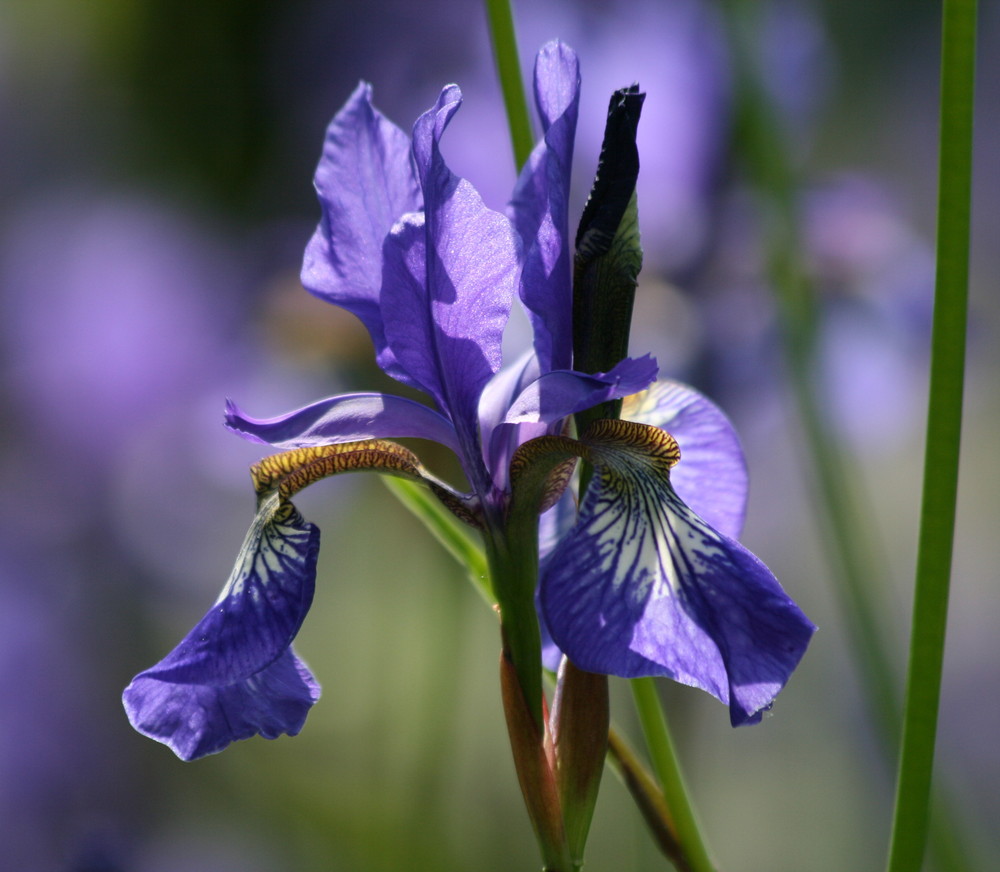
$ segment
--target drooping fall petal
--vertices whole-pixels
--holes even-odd
[[[578,521],[544,563],[540,592],[541,607],[555,643],[582,669],[625,677],[657,675],[702,688],[729,705],[733,725],[756,722],[786,682],[802,656],[815,629],[762,562],[741,545],[712,528],[679,499],[670,482],[670,469],[680,456],[673,438],[659,429],[624,421],[601,421],[594,424],[582,440],[596,472],[581,507]]]
[[[320,688],[290,647],[313,600],[319,544],[319,528],[304,520],[290,500],[301,489],[327,476],[358,471],[377,471],[425,482],[452,510],[474,524],[473,508],[423,469],[415,455],[403,446],[384,440],[367,440],[359,442],[304,448],[269,456],[252,467],[251,474],[258,500],[257,511],[223,592],[208,613],[162,661],[136,676],[123,693],[123,702],[131,723],[139,731],[168,745],[186,761],[222,750],[230,742],[259,734],[267,738],[299,732]]]
[[[283,732],[293,736],[301,729],[308,711],[319,695],[319,687],[306,668],[289,649],[312,602],[319,545],[319,529],[304,520],[292,504],[274,496],[263,502],[247,534],[235,566],[219,599],[181,643],[159,663],[138,675],[123,693],[123,703],[135,729],[170,746],[180,758],[188,760],[219,751],[231,742],[258,734],[274,739]]]

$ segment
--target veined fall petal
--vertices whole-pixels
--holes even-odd
[[[292,504],[274,493],[262,503],[247,534],[233,570],[217,602],[179,645],[159,663],[138,675],[122,693],[127,716],[138,731],[170,746],[181,759],[189,760],[224,749],[230,742],[259,734],[272,739],[283,733],[294,735],[301,729],[309,709],[319,696],[319,685],[289,648],[312,602],[319,545],[319,529],[304,520]]]
[[[383,440],[369,440],[352,443],[302,448],[265,458],[251,469],[259,506],[231,574],[216,603],[179,645],[156,665],[136,676],[123,693],[123,704],[136,730],[171,747],[182,759],[189,760],[222,750],[231,742],[258,734],[268,738],[297,733],[319,695],[319,685],[290,648],[313,600],[320,535],[316,526],[304,520],[290,499],[298,491],[320,479],[340,473],[373,470],[426,482],[458,515],[475,524],[474,509],[427,472],[408,448]]]
[[[762,562],[740,544],[709,526],[679,498],[670,483],[670,469],[681,455],[672,437],[659,429],[626,421],[597,421],[582,440],[596,472],[584,498],[576,525],[561,539],[541,570],[540,603],[554,642],[583,670],[628,677],[657,675],[702,688],[729,705],[733,725],[756,722],[786,682],[802,656],[815,629]]]
[[[678,443],[683,461],[670,470],[670,484],[683,501],[714,528],[733,539],[739,539],[743,529],[748,495],[748,471],[739,436],[727,417],[711,400],[689,386],[670,380],[659,380],[647,389],[624,399],[621,418],[661,428],[668,432]]]

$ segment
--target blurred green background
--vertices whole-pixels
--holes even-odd
[[[443,144],[448,161],[501,209],[515,177],[481,9],[477,2],[377,0],[368,3],[152,0],[6,0],[0,7],[0,345],[3,363],[0,465],[5,484],[0,546],[0,868],[28,872],[219,872],[534,869],[539,863],[515,779],[499,704],[497,622],[452,562],[372,476],[347,477],[320,484],[297,501],[324,532],[316,602],[296,645],[325,688],[300,737],[246,742],[191,765],[129,729],[118,698],[131,676],[163,656],[216,598],[254,507],[246,469],[261,453],[220,427],[224,397],[263,417],[338,391],[387,387],[362,328],[298,286],[299,258],[319,215],[310,184],[325,125],[361,77],[374,83],[376,104],[404,129],[454,80],[467,98]],[[783,377],[756,202],[744,183],[733,125],[734,73],[722,6],[694,1],[573,2],[514,3],[525,69],[542,41],[560,35],[580,52],[584,89],[576,156],[578,213],[594,170],[609,91],[637,79],[649,94],[642,124],[639,202],[647,264],[637,303],[636,353],[655,352],[665,374],[690,381],[726,407],[744,438],[753,481],[745,543],[768,563],[821,631],[774,710],[759,727],[731,730],[725,709],[705,694],[663,682],[662,691],[705,830],[722,869],[788,872],[879,869],[888,839],[893,775],[879,752],[819,540],[802,441]],[[759,3],[755,55],[800,179],[803,253],[822,299],[816,380],[838,440],[852,453],[851,476],[867,495],[890,573],[871,578],[902,677],[916,540],[933,262],[938,4],[927,2],[784,2]],[[1000,688],[996,449],[998,336],[998,6],[983,3],[977,128],[970,369],[953,598],[938,757],[979,856],[997,856]],[[619,782],[609,772],[595,816],[587,868],[620,872],[665,868]],[[612,682],[616,719],[637,738],[626,686]],[[428,465],[447,475],[449,458],[429,454]]]

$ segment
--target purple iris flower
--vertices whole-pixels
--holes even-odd
[[[473,185],[449,171],[438,144],[462,101],[458,87],[448,86],[407,136],[373,108],[370,85],[361,83],[329,126],[315,180],[323,217],[306,251],[301,279],[310,292],[357,315],[368,328],[381,369],[430,398],[431,405],[382,392],[337,395],[276,418],[253,419],[229,403],[226,426],[247,439],[287,450],[253,467],[259,507],[229,582],[212,610],[171,654],[134,680],[123,696],[132,725],[189,759],[219,750],[235,738],[297,733],[319,692],[315,681],[290,647],[311,602],[319,535],[289,501],[300,488],[331,473],[371,469],[423,481],[461,518],[502,539],[516,481],[510,465],[532,445],[548,445],[590,461],[596,471],[574,524],[558,505],[541,527],[545,552],[539,592],[542,618],[558,648],[584,669],[623,676],[664,675],[705,689],[730,705],[734,724],[759,719],[798,662],[814,629],[763,564],[736,542],[745,508],[746,474],[739,442],[724,416],[696,391],[660,381],[652,358],[625,359],[606,373],[586,374],[572,370],[572,245],[568,227],[568,192],[580,81],[576,56],[568,47],[555,41],[542,48],[536,63],[535,94],[544,134],[517,182],[508,216],[487,209]],[[402,436],[434,440],[456,452],[470,487],[465,493],[431,476],[410,451],[388,440]],[[534,346],[513,364],[501,369],[501,340],[516,295],[528,311]],[[600,422],[575,440],[562,435],[569,415],[626,396],[629,422]],[[658,427],[668,422],[685,456],[675,470],[677,443]]]

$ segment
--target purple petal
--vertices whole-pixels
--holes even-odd
[[[541,605],[554,641],[581,669],[626,677],[663,676],[704,689],[729,705],[733,726],[758,721],[798,664],[815,629],[763,563],[738,543],[717,532],[697,516],[673,493],[666,465],[634,443],[593,444],[592,460],[598,472],[588,488],[577,525],[565,536],[545,564],[541,581]]]
[[[125,691],[123,698],[130,721],[138,732],[168,745],[181,759],[188,761],[221,751],[231,743],[257,735],[272,739],[284,734],[292,736],[300,732],[310,708],[319,699],[320,687],[306,667],[289,647],[275,662],[251,677],[229,685],[173,683],[145,675],[137,676]]]
[[[577,499],[573,488],[568,488],[554,506],[539,516],[538,545],[540,565],[540,576],[546,573],[548,560],[555,551],[559,542],[572,528],[577,520]],[[540,590],[536,590],[536,611],[538,616],[542,645],[542,663],[545,668],[553,672],[557,671],[563,653],[553,640],[547,624],[540,600]]]
[[[258,733],[272,738],[281,732],[298,731],[317,688],[302,669],[295,667],[301,681],[293,681],[288,651],[313,600],[320,530],[304,520],[292,504],[273,495],[263,502],[245,539],[227,584],[214,606],[176,648],[159,663],[137,676],[125,691],[123,701],[135,728],[171,746],[180,756],[199,755],[222,749],[220,743],[231,725],[235,739]],[[287,665],[268,669],[283,659]]]
[[[540,376],[539,363],[534,351],[527,351],[514,364],[506,366],[488,383],[481,394],[479,406],[479,419],[480,429],[485,438],[496,427],[503,422],[511,406],[519,394]]]
[[[301,277],[303,285],[312,293],[357,315],[370,331],[377,353],[387,355],[379,299],[382,276],[382,247],[388,232],[403,214],[421,209],[421,194],[411,158],[409,137],[372,107],[370,85],[361,83],[328,127],[314,182],[322,209],[322,220],[306,249]]]
[[[504,367],[486,386],[481,395],[479,405],[479,427],[484,449],[487,468],[491,471],[494,483],[501,492],[505,489],[511,455],[518,445],[516,427],[501,427],[508,411],[517,396],[531,383],[539,377],[538,359],[533,351],[528,351],[513,365]],[[499,429],[504,432],[497,439],[492,436]]]
[[[457,86],[444,89],[435,107],[418,119],[414,128],[413,148],[425,202],[424,215],[411,215],[395,227],[385,244],[381,299],[386,338],[399,366],[386,372],[429,393],[454,422],[466,458],[478,457],[477,408],[481,389],[500,368],[502,336],[519,276],[519,242],[508,219],[486,208],[472,185],[450,173],[439,151],[439,139],[462,99]]]
[[[495,484],[501,490],[505,488],[510,460],[517,447],[530,439],[545,435],[553,425],[570,415],[609,400],[625,397],[644,389],[657,375],[657,363],[647,354],[644,358],[623,360],[608,373],[586,374],[573,371],[556,371],[545,373],[525,387],[511,404],[501,426],[496,427],[489,437],[489,455]]]
[[[657,363],[650,355],[636,359],[628,358],[622,361],[609,372],[590,375],[573,371],[556,371],[544,373],[524,390],[511,405],[504,420],[505,423],[550,423],[603,402],[628,396],[644,389],[657,375]]]
[[[748,471],[739,437],[725,414],[702,394],[678,382],[663,380],[655,383],[645,392],[625,400],[622,411],[622,418],[664,429],[674,437],[681,450],[681,461],[670,471],[670,481],[675,491],[696,513],[713,527],[730,538],[738,539],[742,532],[748,496]]]
[[[258,419],[247,416],[231,401],[227,400],[225,422],[228,428],[249,441],[258,442],[285,449],[326,445],[370,439],[407,437],[427,439],[443,444],[458,452],[459,448],[454,428],[447,419],[429,407],[411,400],[381,393],[358,393],[331,397],[277,417]]]
[[[571,272],[572,252],[568,226],[568,203],[574,138],[577,120],[580,82],[579,65],[574,51],[558,40],[545,44],[537,57],[535,67],[535,97],[544,132],[543,140],[536,146],[520,175],[510,205],[511,215],[525,248],[525,259],[519,295],[532,316],[535,335],[535,346],[543,371],[570,368],[572,356],[572,301]]]

